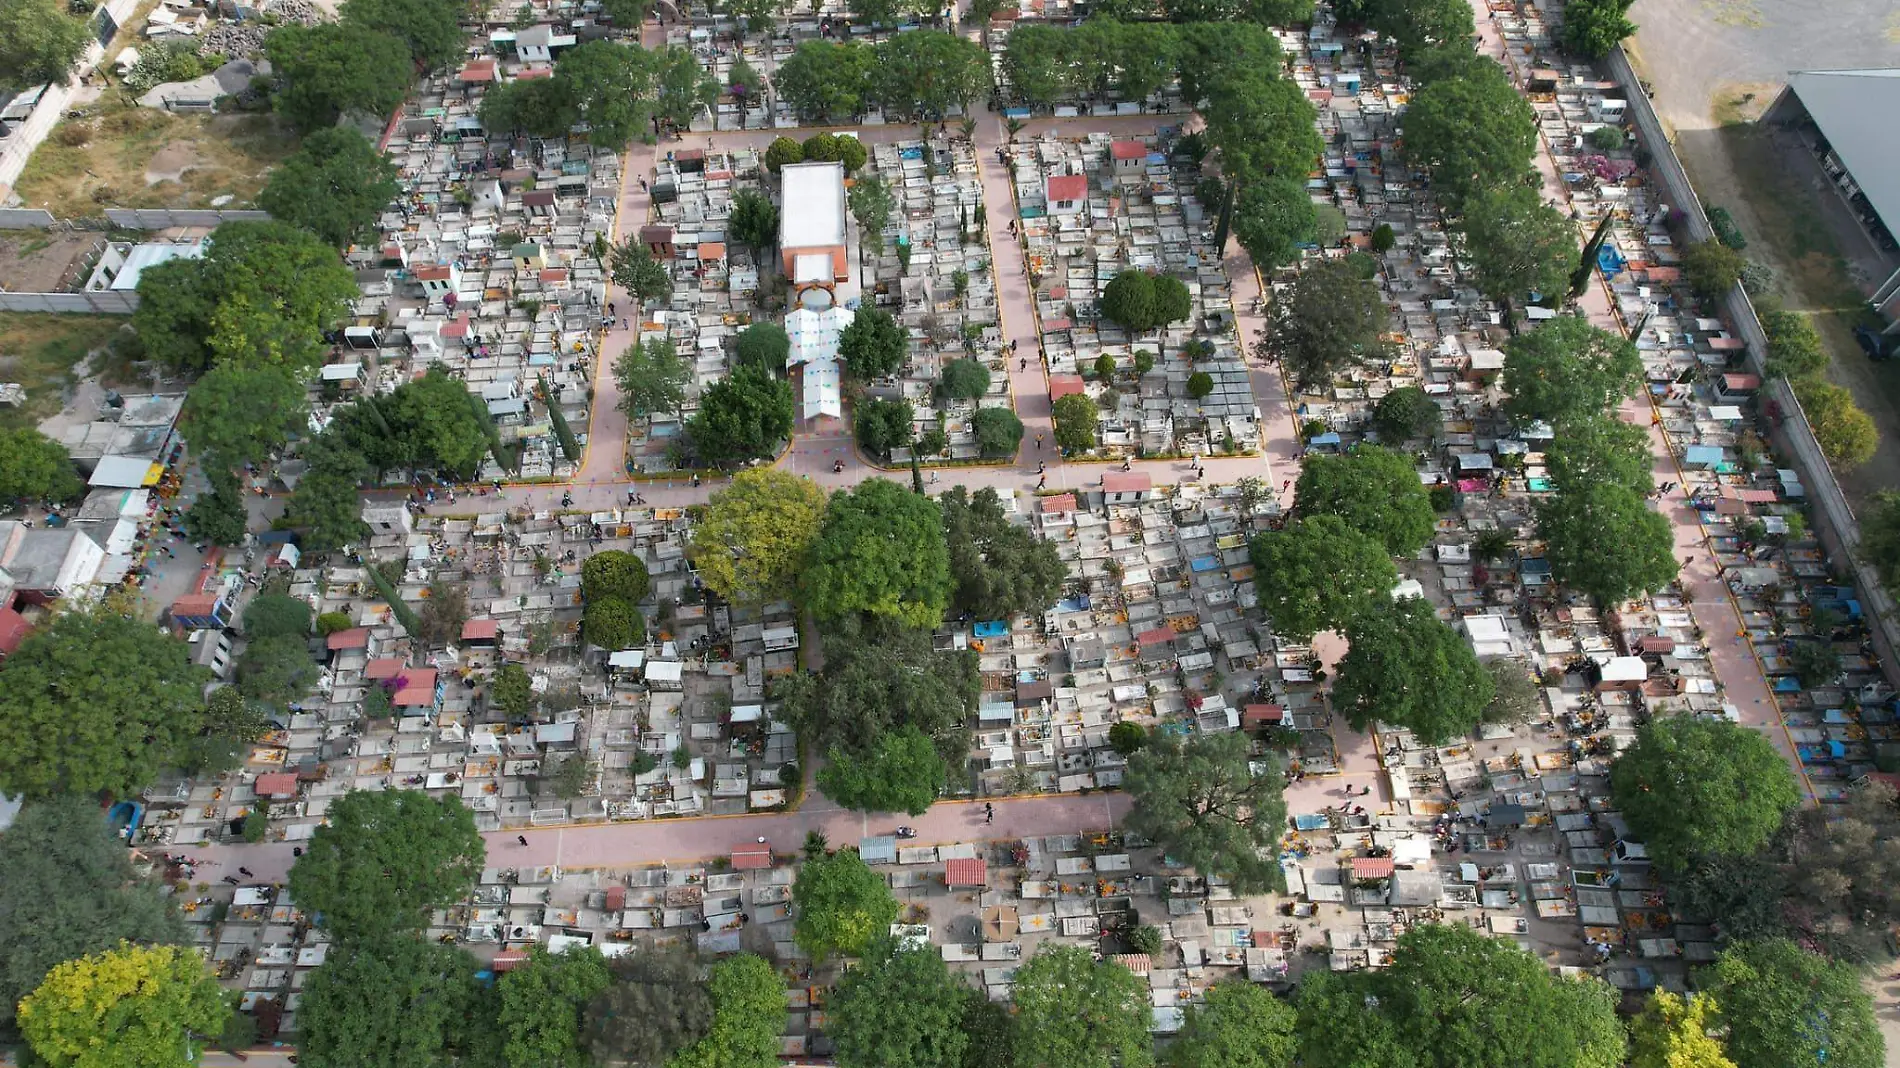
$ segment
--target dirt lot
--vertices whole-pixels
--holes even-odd
[[[90,253],[107,239],[103,233],[28,230],[0,232],[0,289],[18,292],[55,292],[70,289]]]
[[[247,207],[262,187],[267,170],[295,149],[296,138],[273,116],[266,114],[183,116],[135,106],[113,90],[92,105],[90,118],[61,122],[28,162],[15,190],[26,207],[45,207],[59,218],[97,217],[105,207]]]
[[[12,313],[0,312],[0,381],[22,383],[27,389],[27,403],[19,408],[0,407],[0,427],[13,428],[32,426],[63,408],[68,390],[86,373],[87,356],[107,343],[127,321],[124,317]]]

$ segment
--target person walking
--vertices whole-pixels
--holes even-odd
[[[1036,437],[1037,450],[1042,451],[1044,447],[1044,434],[1038,433]]]
[[[517,837],[518,844],[524,847],[528,845],[528,841],[525,836],[518,834]]]
[[[248,877],[254,877],[254,873],[246,867],[241,866],[237,869],[241,875]]]
[[[986,802],[985,807],[986,824],[993,824],[994,816],[994,811],[993,804]]]

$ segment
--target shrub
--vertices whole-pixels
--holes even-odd
[[[976,360],[967,358],[952,361],[944,367],[940,381],[940,386],[945,396],[955,399],[972,400],[982,397],[988,392],[991,381],[991,372],[984,364]]]
[[[1024,431],[1022,422],[1009,408],[981,408],[973,418],[973,428],[979,449],[984,456],[993,458],[1014,455],[1020,444]]]
[[[1708,221],[1718,240],[1724,245],[1737,251],[1745,250],[1748,243],[1728,210],[1719,206],[1711,206],[1705,211]]]
[[[1396,233],[1389,224],[1381,223],[1374,228],[1370,237],[1370,243],[1374,252],[1382,254],[1391,250],[1396,245]]]
[[[645,598],[650,587],[650,574],[641,557],[625,551],[610,550],[596,553],[586,559],[582,566],[582,597],[590,602],[600,598],[621,598],[631,603],[637,603]]]
[[[1187,384],[1187,391],[1190,397],[1196,400],[1204,398],[1212,392],[1214,387],[1212,376],[1205,372],[1196,372],[1189,377]]]
[[[1739,252],[1715,240],[1692,243],[1683,251],[1681,260],[1684,276],[1697,297],[1706,302],[1713,303],[1722,300],[1739,279],[1746,262]]]
[[[622,598],[603,597],[587,603],[583,617],[583,636],[588,643],[610,651],[632,648],[644,642],[644,619],[631,602]]]
[[[1625,146],[1626,140],[1623,130],[1617,126],[1603,125],[1592,131],[1588,136],[1589,145],[1599,151],[1606,152],[1618,150]]]
[[[771,142],[764,155],[764,162],[771,173],[778,174],[784,165],[804,162],[804,150],[800,143],[788,137],[781,136]]]

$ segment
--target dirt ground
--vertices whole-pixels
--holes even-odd
[[[21,407],[0,407],[0,427],[11,429],[36,425],[42,420],[62,410],[70,392],[87,372],[88,356],[102,347],[126,324],[124,317],[14,313],[0,312],[0,382],[17,382],[26,386],[27,402]]]
[[[81,231],[73,232],[25,230],[0,232],[0,289],[16,292],[57,292],[69,288],[89,253],[106,239],[104,234]]]
[[[94,104],[91,117],[60,123],[29,161],[14,191],[26,207],[44,207],[60,218],[97,217],[105,207],[248,207],[263,185],[268,169],[296,149],[296,137],[270,114],[178,115],[135,106],[114,89]]]

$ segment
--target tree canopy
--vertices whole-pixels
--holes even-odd
[[[1022,613],[1041,613],[1056,601],[1068,573],[1054,543],[1009,520],[994,489],[986,487],[970,493],[960,485],[939,497],[954,588],[950,602],[954,610],[983,619],[1006,619]]]
[[[991,88],[991,65],[988,51],[977,42],[949,32],[925,29],[900,33],[873,46],[876,63],[868,70],[872,92],[887,112],[901,117],[919,120],[944,117],[953,107],[962,107],[985,96]]]
[[[366,397],[333,413],[331,432],[358,452],[379,472],[398,470],[437,470],[472,478],[491,447],[491,419],[461,381],[451,376],[442,364],[432,364],[423,376],[404,382],[389,394]]]
[[[86,20],[75,16],[67,5],[51,0],[4,0],[0,5],[0,89],[16,91],[47,83],[64,84],[95,37]]]
[[[873,306],[859,309],[839,335],[839,354],[850,374],[861,381],[889,376],[904,366],[907,360],[908,339],[905,331],[887,311]]]
[[[692,368],[678,356],[674,343],[670,339],[655,337],[627,347],[615,360],[613,371],[621,395],[619,407],[634,419],[661,413],[678,413],[683,410],[687,389],[692,377]]]
[[[1799,804],[1800,793],[1792,772],[1776,748],[1757,732],[1719,719],[1681,715],[1653,720],[1638,730],[1636,742],[1621,754],[1611,768],[1611,791],[1635,838],[1647,845],[1654,860],[1666,869],[1680,870],[1702,856],[1737,856],[1755,853],[1781,826],[1785,815]]]
[[[1016,1057],[1022,1068],[1151,1068],[1154,1060],[1148,1027],[1151,1016],[1148,984],[1119,962],[1092,960],[1088,947],[1068,945],[1046,945],[1018,969],[1011,993],[1016,1006]]]
[[[1321,514],[1291,521],[1282,530],[1258,533],[1250,544],[1250,558],[1256,569],[1256,589],[1261,591],[1261,604],[1276,633],[1295,641],[1308,641],[1317,631],[1341,629],[1356,616],[1388,602],[1399,575],[1382,542],[1350,528],[1339,516]]]
[[[298,1051],[302,1062],[314,1068],[427,1068],[444,1063],[465,1027],[464,1020],[476,1013],[476,961],[463,950],[408,936],[333,945],[324,963],[307,977],[298,1012]]]
[[[1188,1006],[1178,1037],[1165,1051],[1164,1062],[1171,1068],[1291,1068],[1297,1049],[1295,1009],[1263,986],[1236,978],[1215,983],[1207,989],[1202,1004]]]
[[[1823,453],[1836,469],[1852,469],[1872,459],[1879,443],[1879,432],[1871,416],[1855,402],[1851,391],[1827,381],[1820,375],[1811,375],[1793,380],[1791,384]]]
[[[1645,591],[1660,589],[1675,578],[1679,566],[1674,555],[1674,536],[1667,519],[1649,507],[1642,492],[1627,485],[1599,482],[1564,488],[1537,506],[1537,531],[1543,540],[1554,579],[1609,606]]]
[[[486,854],[471,812],[455,797],[434,798],[418,791],[398,790],[382,792],[352,791],[330,804],[327,823],[319,827],[289,873],[289,887],[303,909],[321,914],[325,928],[340,942],[423,929],[433,911],[458,902],[473,888]]]
[[[1566,6],[1563,24],[1563,45],[1567,51],[1590,60],[1601,60],[1623,39],[1634,34],[1637,28],[1625,15],[1634,0],[1576,0]]]
[[[1379,540],[1391,556],[1410,556],[1429,541],[1435,528],[1435,519],[1427,493],[1407,454],[1375,446],[1362,446],[1345,455],[1308,457],[1295,487],[1295,511],[1302,516],[1330,515],[1339,517],[1351,529]]]
[[[810,480],[771,468],[753,468],[737,472],[729,486],[713,494],[701,520],[693,528],[688,552],[704,583],[721,597],[745,604],[757,604],[790,596],[825,517],[825,492]]]
[[[1561,424],[1610,412],[1639,386],[1643,369],[1637,350],[1627,339],[1592,325],[1580,316],[1560,315],[1537,328],[1513,337],[1504,344],[1505,358],[1501,382],[1508,395],[1504,405],[1505,413],[1520,424],[1538,420]]]
[[[1438,619],[1429,603],[1422,598],[1402,598],[1387,610],[1360,614],[1345,629],[1350,648],[1340,663],[1333,693],[1334,705],[1358,731],[1380,721],[1408,728],[1427,744],[1440,744],[1467,734],[1479,724],[1493,695],[1493,683],[1463,635]]]
[[[382,209],[397,197],[396,166],[354,128],[341,126],[319,129],[305,138],[298,151],[271,172],[257,202],[276,219],[307,228],[335,248],[347,248],[360,236],[372,230]],[[365,0],[349,0],[352,6]]]
[[[1281,361],[1297,389],[1311,390],[1329,383],[1335,375],[1380,352],[1388,318],[1386,304],[1377,283],[1358,274],[1344,259],[1328,259],[1309,264],[1286,290],[1275,295],[1269,328],[1259,345],[1262,354]]]
[[[597,947],[586,946],[555,954],[535,945],[524,964],[501,974],[496,985],[500,1000],[497,1020],[503,1036],[502,1060],[510,1068],[588,1068],[591,1063],[581,1044],[582,1010],[612,982],[607,963]]]
[[[793,399],[790,384],[756,367],[743,366],[702,393],[699,409],[687,424],[686,433],[694,451],[702,461],[724,465],[771,456],[779,443],[789,437],[793,421]]]
[[[634,238],[612,248],[609,258],[613,283],[620,286],[638,302],[661,301],[669,298],[673,288],[673,280],[667,266],[655,260],[645,245]],[[664,343],[669,351],[673,351],[670,340],[656,336],[649,343]]]
[[[1652,991],[1641,1014],[1631,1022],[1631,1053],[1629,1068],[1737,1068],[1724,1051],[1722,1041],[1710,1033],[1716,1026],[1716,1004],[1707,994],[1697,993],[1685,997],[1665,990]]]
[[[361,517],[362,500],[357,489],[370,472],[369,461],[335,435],[324,434],[304,445],[302,455],[308,468],[291,496],[284,518],[288,525],[303,531],[303,547],[308,551],[328,551],[350,543],[362,537],[368,528]]]
[[[1257,775],[1249,762],[1247,735],[1237,731],[1218,734],[1195,734],[1184,742],[1163,734],[1130,756],[1123,784],[1135,800],[1126,825],[1137,834],[1155,841],[1170,859],[1231,880],[1239,893],[1284,890],[1284,879],[1274,849],[1286,823],[1286,807],[1281,795],[1284,781],[1271,758]]]
[[[944,395],[959,400],[977,400],[988,392],[991,381],[991,374],[988,367],[978,360],[966,358],[951,361],[944,365],[940,379],[940,388]]]
[[[1312,243],[1316,238],[1317,210],[1302,178],[1277,177],[1245,185],[1237,195],[1233,213],[1232,229],[1239,243],[1260,270],[1270,271],[1289,265],[1298,259],[1300,246]]]
[[[1373,409],[1372,424],[1379,434],[1382,442],[1395,445],[1418,439],[1432,440],[1436,438],[1443,426],[1443,413],[1431,396],[1417,386],[1404,386],[1389,391],[1376,402]]]
[[[1179,279],[1131,268],[1118,272],[1103,289],[1099,302],[1102,315],[1134,334],[1141,334],[1186,318],[1192,308],[1184,285]]]
[[[738,364],[757,366],[775,374],[784,374],[790,349],[790,339],[782,326],[768,322],[755,322],[739,332],[736,339],[735,356]]]
[[[1506,305],[1528,302],[1534,293],[1539,299],[1554,300],[1567,291],[1569,274],[1578,257],[1578,241],[1575,225],[1560,211],[1543,201],[1539,190],[1519,183],[1481,189],[1467,198],[1457,227],[1463,253],[1471,265],[1473,278],[1482,293]]]
[[[733,239],[756,250],[768,249],[777,239],[779,228],[779,213],[768,196],[756,190],[745,189],[734,195],[728,217],[727,228]]]
[[[623,954],[607,962],[612,981],[589,1001],[583,1013],[582,1042],[595,1063],[623,1063],[639,1068],[662,1068],[674,1053],[701,1040],[712,1027],[714,1008],[707,967],[686,947]]]
[[[808,123],[823,124],[854,119],[864,111],[870,73],[875,62],[871,46],[855,43],[831,43],[819,40],[809,40],[800,44],[793,54],[781,64],[774,78],[775,88],[801,119]]]
[[[402,38],[348,20],[307,25],[280,25],[265,38],[265,53],[279,82],[275,98],[275,109],[302,132],[311,133],[335,124],[344,114],[366,114],[380,118],[391,113],[408,93],[415,72],[408,49]]]
[[[66,447],[32,428],[0,429],[0,501],[10,502],[21,499],[67,501],[79,496],[83,488]]]
[[[187,644],[145,622],[102,606],[62,612],[31,632],[0,666],[0,793],[36,798],[61,793],[135,795],[181,754],[202,725],[204,702],[200,690],[210,673],[191,664]]]
[[[1546,449],[1546,457],[1553,481],[1562,492],[1599,483],[1625,487],[1645,496],[1654,485],[1652,469],[1655,462],[1646,431],[1641,427],[1624,422],[1610,414],[1581,417],[1568,421]]]
[[[466,44],[466,36],[461,27],[460,19],[463,9],[451,0],[347,0],[339,12],[344,22],[401,39],[414,60],[427,70],[440,70],[461,57]]]
[[[931,628],[941,621],[953,590],[941,514],[935,502],[926,497],[908,492],[886,479],[871,479],[833,495],[827,504],[824,522],[801,581],[807,607],[822,619],[860,613],[918,628]]]
[[[143,946],[121,943],[118,947],[56,965],[18,1007],[19,1028],[38,1061],[52,1068],[174,1068],[181,1061],[196,1064],[192,1038],[220,1035],[231,1013],[231,997],[221,988],[196,952],[181,946]]]
[[[972,427],[980,452],[986,457],[1002,457],[1013,456],[1019,448],[1024,432],[1024,427],[1019,417],[1007,407],[979,408],[972,419]]]
[[[1467,67],[1459,76],[1433,80],[1415,91],[1405,115],[1405,151],[1410,163],[1430,174],[1434,199],[1454,214],[1461,213],[1469,200],[1479,191],[1516,180],[1528,173],[1536,147],[1536,117],[1529,103],[1519,94],[1505,69],[1487,58]],[[1399,10],[1408,7],[1394,0],[1383,0]],[[1466,7],[1463,18],[1469,26],[1472,13]]]
[[[1277,64],[1266,68],[1234,66],[1222,68],[1205,88],[1207,101],[1202,108],[1207,142],[1218,151],[1223,175],[1242,186],[1269,177],[1304,178],[1324,148],[1315,124],[1315,107],[1298,84],[1278,76]]]
[[[866,453],[885,461],[889,460],[894,450],[908,444],[912,439],[914,410],[908,399],[902,398],[889,399],[876,397],[868,397],[856,401],[853,412],[853,428],[857,443]]]
[[[1823,1061],[1832,1068],[1877,1068],[1886,1062],[1884,1041],[1859,974],[1852,966],[1826,959],[1782,938],[1731,944],[1701,976],[1700,987],[1716,1000],[1720,1021],[1728,1027],[1725,1043],[1728,1055],[1739,1068],[1772,1068]]]
[[[860,965],[845,973],[832,990],[828,1002],[827,1036],[835,1043],[839,1068],[960,1068],[971,1045],[962,1023],[976,992],[961,978],[952,974],[939,953],[916,949],[901,949],[887,938],[867,951]]]
[[[898,905],[884,877],[867,866],[855,849],[844,849],[801,864],[791,893],[795,910],[794,936],[799,946],[820,962],[834,954],[857,956],[885,936],[898,914]]]
[[[598,597],[618,597],[637,603],[645,598],[650,588],[649,572],[643,560],[638,554],[620,550],[604,550],[589,556],[582,564],[582,597],[588,601]]]
[[[231,467],[264,460],[273,452],[284,447],[292,435],[307,426],[308,410],[305,388],[294,372],[282,367],[227,363],[212,368],[190,388],[182,414],[184,426],[195,453],[213,466]]]
[[[95,800],[79,795],[65,795],[27,804],[0,837],[0,1034],[13,1030],[15,1007],[59,963],[114,948],[122,941],[138,943],[180,942],[186,937],[184,927],[156,885],[136,879],[125,844],[108,829]]]
[[[1084,394],[1072,393],[1056,399],[1052,406],[1052,418],[1055,444],[1066,453],[1090,450],[1096,446],[1096,432],[1100,414],[1095,401]]]
[[[1560,978],[1529,952],[1459,925],[1424,924],[1402,933],[1386,969],[1346,973],[1317,971],[1303,979],[1297,1000],[1301,1063],[1308,1068],[1583,1068],[1615,1068],[1622,1063],[1626,1037],[1616,1013],[1617,993],[1601,980]]]
[[[787,1002],[785,984],[769,962],[755,955],[744,953],[720,961],[712,966],[710,982],[714,1005],[713,1023],[705,1036],[680,1051],[668,1064],[672,1068],[765,1068],[778,1060],[779,1034],[784,1024]]]

